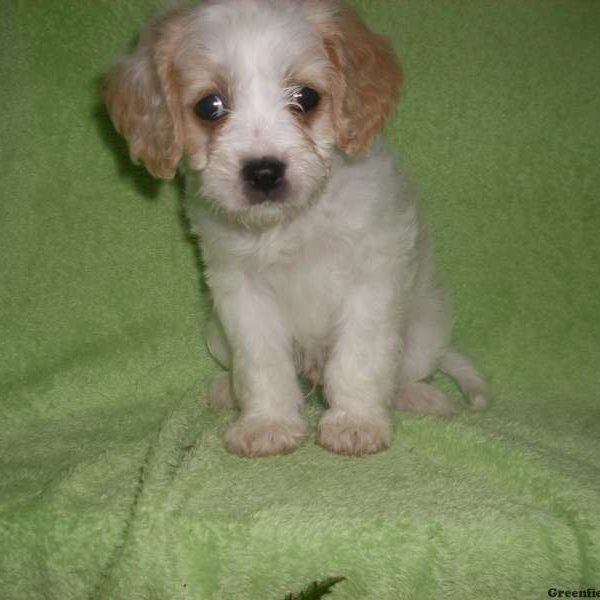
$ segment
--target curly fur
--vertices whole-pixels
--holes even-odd
[[[445,394],[423,381],[440,368],[456,379],[475,407],[483,407],[488,399],[487,383],[467,358],[450,348],[451,313],[446,293],[437,279],[430,240],[420,218],[416,198],[379,135],[397,104],[403,72],[388,40],[370,32],[356,14],[336,0],[208,0],[199,5],[167,13],[147,29],[133,54],[118,63],[109,76],[105,98],[116,127],[129,142],[131,154],[158,177],[171,178],[179,164],[187,176],[186,210],[191,228],[200,238],[206,278],[216,306],[208,341],[219,361],[231,369],[231,376],[212,387],[211,401],[216,407],[238,403],[242,413],[224,435],[227,449],[246,457],[292,452],[306,436],[298,373],[323,386],[329,406],[318,427],[318,443],[334,452],[355,455],[379,452],[392,442],[391,411],[396,408],[446,416],[452,409]],[[274,157],[286,166],[282,197],[257,199],[244,183],[242,168],[249,160]],[[226,99],[227,111],[216,123],[203,121],[193,112],[196,102],[214,92]],[[320,93],[321,103],[307,115],[292,109],[291,91],[307,85]]]

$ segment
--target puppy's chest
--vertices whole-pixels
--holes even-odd
[[[263,270],[261,274],[265,284],[274,298],[295,339],[303,345],[326,344],[335,323],[342,309],[344,301],[351,292],[353,277],[350,260],[346,260],[339,251],[334,240],[312,241],[307,244],[288,249],[280,255],[280,260],[273,263]]]

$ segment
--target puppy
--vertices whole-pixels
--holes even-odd
[[[297,448],[308,432],[301,413],[303,397],[298,374],[322,386],[329,406],[318,423],[318,444],[333,452],[351,455],[373,454],[389,446],[392,435],[391,412],[396,408],[424,414],[448,415],[452,407],[443,393],[424,381],[439,368],[455,379],[475,409],[487,405],[487,383],[468,359],[450,347],[451,315],[447,297],[437,278],[430,242],[419,217],[416,201],[379,134],[395,109],[403,74],[388,40],[369,31],[353,11],[336,0],[205,0],[202,4],[172,10],[144,31],[133,54],[117,63],[107,78],[105,98],[114,126],[127,139],[133,160],[141,160],[153,176],[170,180],[181,167],[187,180],[186,209],[191,229],[200,239],[205,275],[214,300],[215,317],[209,328],[209,346],[220,363],[231,369],[231,376],[216,383],[211,392],[212,405],[233,406],[234,397],[242,412],[225,434],[225,446],[235,454],[252,457],[288,453]]]

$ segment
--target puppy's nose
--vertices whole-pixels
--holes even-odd
[[[286,165],[282,162],[273,158],[262,158],[255,160],[251,160],[245,163],[242,169],[242,175],[244,180],[252,187],[262,192],[266,195],[278,188],[281,184],[285,173]]]

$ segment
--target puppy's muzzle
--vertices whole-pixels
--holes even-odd
[[[246,184],[250,201],[254,204],[263,202],[267,200],[278,200],[282,199],[282,193],[285,182],[284,178],[286,169],[285,163],[274,158],[265,157],[260,159],[252,160],[247,161],[243,166],[241,172],[242,178]]]

